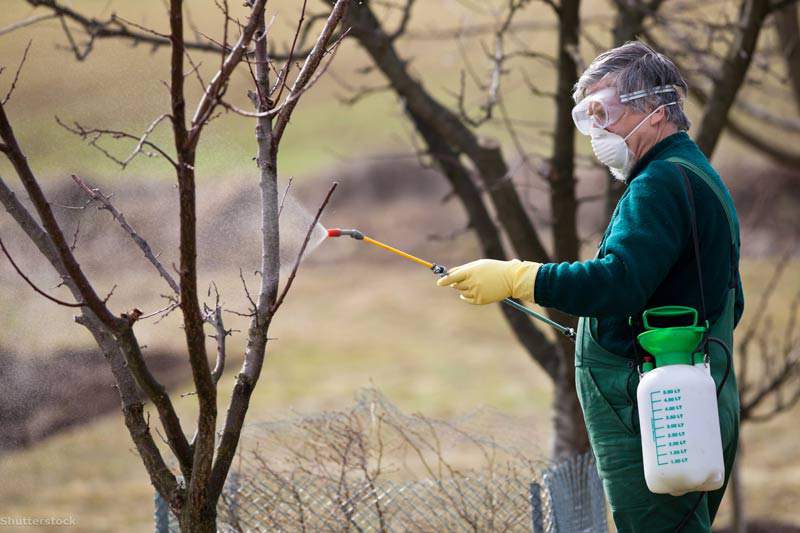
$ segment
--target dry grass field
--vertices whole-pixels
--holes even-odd
[[[284,418],[296,411],[308,413],[350,405],[358,389],[374,385],[403,410],[447,419],[485,405],[530,420],[545,458],[550,438],[551,385],[512,337],[497,308],[466,306],[446,290],[437,288],[429,272],[349,241],[323,243],[307,260],[288,299],[270,330],[269,356],[247,420],[254,422]],[[123,171],[54,123],[53,116],[90,125],[141,130],[168,107],[168,95],[158,80],[167,78],[168,52],[110,42],[97,43],[95,53],[80,63],[55,45],[64,43],[57,21],[0,37],[0,64],[15,66],[29,38],[33,38],[30,58],[8,111],[34,168],[58,203],[74,205],[81,200],[67,179],[74,172],[114,193],[117,206],[167,260],[176,257],[176,196],[166,164],[143,157]],[[473,259],[479,252],[470,234],[443,241],[429,239],[429,234],[445,235],[463,226],[464,214],[454,203],[440,203],[447,190],[439,178],[403,185],[408,164],[392,175],[387,164],[371,164],[387,153],[412,161],[411,131],[392,95],[378,94],[348,108],[336,98],[347,91],[331,79],[324,79],[307,96],[288,128],[280,161],[282,175],[296,178],[299,200],[312,211],[331,178],[343,183],[323,221],[332,226],[355,226],[393,244],[449,265]],[[0,514],[18,516],[73,515],[82,531],[148,531],[152,526],[152,490],[119,415],[114,413],[54,436],[29,448],[0,456]],[[250,284],[258,250],[254,210],[253,125],[241,117],[223,115],[213,123],[201,145],[198,163],[201,287],[216,281],[229,308],[245,310],[239,267]],[[800,524],[800,452],[796,408],[769,423],[744,429],[743,479],[749,515]],[[136,306],[146,311],[163,307],[164,285],[105,213],[62,209],[57,211],[69,232],[82,220],[78,256],[101,292],[119,284],[111,301],[116,310]],[[22,284],[11,269],[0,262],[0,347],[24,358],[46,358],[59,350],[92,348],[91,337],[71,320],[72,312],[47,303]],[[751,313],[774,268],[775,253],[796,238],[796,229],[745,227],[743,273]],[[452,103],[447,91],[456,86],[462,58],[454,44],[417,38],[403,44],[416,72],[437,95]],[[130,19],[162,28],[164,20],[160,1],[82,0],[73,4],[101,17],[116,11]],[[459,1],[444,0],[421,5],[412,29],[422,37],[438,27],[457,27],[468,15]],[[150,321],[137,326],[139,338],[151,350],[183,354],[183,334],[174,315],[157,325]],[[714,160],[727,176],[743,171],[769,177],[772,171],[762,159],[725,138]],[[46,288],[57,282],[5,217],[0,217],[0,231],[13,247],[23,267]],[[800,260],[790,264],[769,308],[776,331],[783,331],[790,302],[800,289]],[[354,43],[346,42],[331,71],[338,77],[368,85],[381,80],[354,74],[366,61]],[[508,101],[522,119],[549,121],[552,113],[549,103],[516,89]],[[227,404],[244,338],[238,333],[228,343],[233,357],[220,386],[219,405]],[[218,14],[210,1],[189,4],[195,24],[216,36]],[[297,2],[269,0],[278,15],[275,32],[287,36],[298,11]],[[21,0],[6,0],[0,13],[0,27],[32,14]],[[546,50],[554,35],[544,30],[525,34],[530,42]],[[743,201],[762,184],[753,178],[732,188]],[[243,72],[228,91],[243,106],[247,77]],[[192,420],[195,401],[189,396],[175,399],[181,415]],[[797,203],[783,203],[781,221],[796,219]],[[12,171],[3,159],[0,175],[16,188]],[[215,68],[217,58],[206,58],[200,70],[207,74]],[[531,135],[530,144],[546,148],[549,138]],[[604,3],[590,2],[587,13],[602,14]],[[227,326],[242,329],[244,321],[230,314]],[[546,87],[553,74],[543,70],[538,82]],[[170,138],[166,126],[154,139],[165,142]],[[583,185],[589,193],[597,183],[589,176]],[[131,146],[106,145],[120,155]],[[285,239],[300,239],[296,231],[286,231]],[[8,71],[0,79],[0,88],[9,83]],[[186,382],[175,393],[192,392]],[[580,149],[588,154],[588,143],[580,139]],[[743,327],[754,319],[745,313]],[[727,523],[727,506],[719,523]]]

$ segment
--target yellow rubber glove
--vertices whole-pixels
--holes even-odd
[[[451,269],[448,274],[437,281],[437,286],[450,286],[460,291],[460,298],[468,303],[481,305],[497,302],[509,297],[517,298],[526,301],[533,301],[534,287],[536,275],[541,264],[537,263],[517,260],[503,261],[488,259],[481,259]]]

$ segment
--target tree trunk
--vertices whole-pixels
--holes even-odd
[[[574,350],[574,344],[565,337],[560,344],[564,355],[558,377],[554,382],[553,417],[554,435],[551,453],[553,459],[565,458],[588,451],[590,447],[582,411],[578,400],[575,383]]]
[[[748,71],[765,17],[769,14],[770,6],[769,0],[746,0],[741,4],[739,19],[737,23],[738,32],[726,55],[720,74],[714,81],[713,88],[703,112],[698,132],[695,141],[702,151],[710,158],[728,121],[728,115]]]
[[[209,506],[195,513],[189,512],[189,506],[185,506],[179,517],[179,526],[182,533],[216,533],[217,529],[217,515],[215,507]]]
[[[556,261],[574,261],[578,259],[580,242],[577,230],[577,203],[575,193],[574,161],[575,157],[575,129],[572,118],[572,89],[578,78],[577,66],[575,58],[578,48],[580,25],[580,0],[563,0],[558,11],[559,23],[558,73],[556,93],[556,112],[552,166],[549,176],[551,210],[553,219],[552,230]]]
[[[648,2],[637,0],[630,1],[620,0],[616,2],[617,10],[613,31],[612,30],[614,46],[618,47],[639,37],[642,32],[644,22],[647,16],[653,15],[660,7],[662,0],[652,0]],[[605,204],[606,216],[610,219],[617,204],[625,189],[624,183],[614,177],[611,173],[607,171],[607,184]]]
[[[730,487],[732,514],[732,529],[734,533],[747,533],[747,527],[744,496],[743,491],[740,466],[742,457],[742,441],[740,437],[739,444],[739,450],[732,469],[730,477]]]

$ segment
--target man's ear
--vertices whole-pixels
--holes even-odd
[[[659,125],[662,121],[666,120],[666,107],[662,107],[652,115],[651,114],[650,121],[650,125],[653,126]]]

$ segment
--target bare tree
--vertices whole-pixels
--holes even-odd
[[[220,69],[206,83],[193,64],[191,69],[205,89],[189,117],[185,93],[187,51],[182,0],[169,1],[170,34],[162,34],[114,18],[102,24],[82,16],[54,1],[30,2],[50,8],[60,20],[77,59],[84,59],[98,37],[120,37],[171,48],[170,111],[159,116],[143,134],[61,124],[99,149],[97,141],[105,136],[136,141],[132,154],[123,160],[110,156],[123,168],[135,157],[143,153],[163,157],[175,170],[179,195],[180,262],[176,281],[105,196],[75,175],[74,180],[93,201],[100,202],[125,229],[175,293],[169,297],[170,305],[154,314],[159,315],[178,307],[182,311],[187,350],[199,410],[193,438],[189,439],[168,392],[149,370],[134,330],[138,320],[148,317],[135,307],[123,313],[114,312],[96,290],[80,266],[17,139],[6,110],[23,64],[19,67],[6,97],[0,102],[0,151],[8,158],[35,210],[35,216],[18,198],[4,180],[0,179],[0,201],[62,279],[75,301],[70,302],[48,295],[18,269],[25,282],[54,302],[81,310],[76,320],[91,332],[110,364],[120,395],[125,422],[152,482],[187,531],[216,531],[216,506],[236,450],[251,394],[257,384],[265,357],[269,325],[291,287],[313,227],[331,195],[335,184],[324,199],[286,283],[279,292],[279,263],[277,166],[280,143],[295,106],[325,69],[341,39],[333,37],[349,5],[349,0],[338,0],[324,19],[324,24],[291,83],[294,47],[288,52],[284,66],[279,70],[267,47],[268,29],[265,20],[265,0],[249,0],[247,22],[239,23],[230,16],[227,1],[218,3],[224,19],[224,41],[202,47],[220,53]],[[227,329],[223,325],[218,295],[213,308],[201,306],[197,288],[196,183],[196,152],[202,131],[220,109],[256,118],[262,218],[261,287],[251,305],[247,347],[220,436],[217,443],[217,385],[225,363]],[[236,68],[255,65],[253,112],[238,109],[223,98]],[[143,405],[147,399],[156,407],[166,442],[183,479],[177,477],[156,443]],[[169,121],[173,132],[174,156],[150,140],[149,135],[163,121]],[[216,364],[212,370],[205,347],[205,324],[212,326],[218,346]],[[86,42],[78,43],[65,19],[83,26]],[[229,42],[229,27],[234,25],[240,36]],[[16,266],[9,250],[3,245],[3,253]],[[294,42],[303,29],[302,16]],[[278,72],[271,82],[270,70]]]

